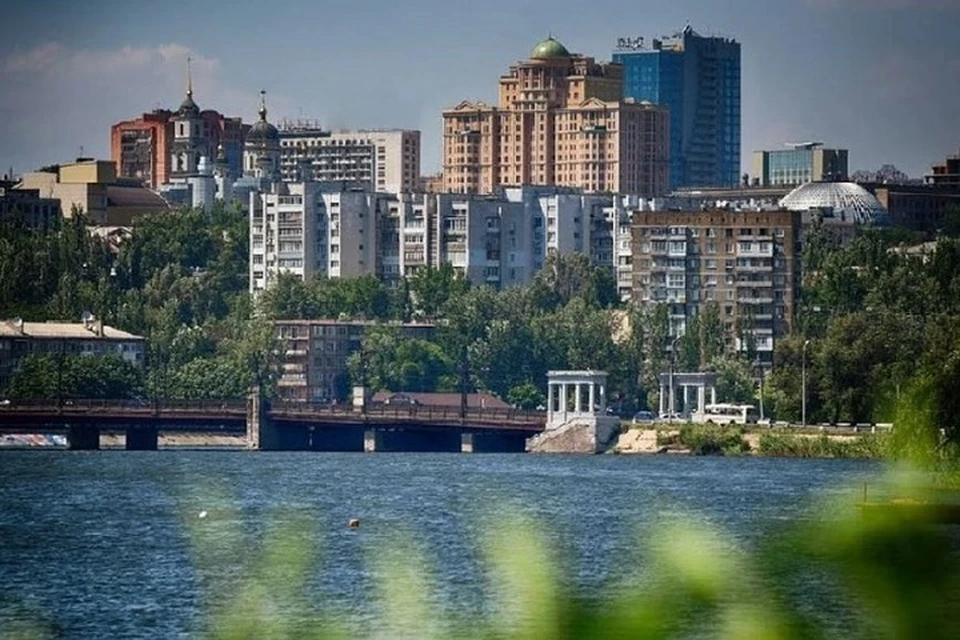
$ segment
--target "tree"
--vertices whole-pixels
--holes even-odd
[[[533,410],[545,404],[545,399],[543,394],[536,385],[531,382],[524,382],[511,388],[507,394],[507,401],[516,408],[524,410]]]
[[[401,335],[396,327],[376,326],[367,329],[363,338],[361,349],[348,357],[348,367],[352,382],[356,385],[365,385],[374,390],[431,392],[437,390],[442,378],[452,372],[454,364],[437,344],[424,340]]]
[[[32,354],[23,359],[7,390],[9,397],[17,401],[32,400],[48,400],[76,398],[117,399],[138,397],[143,394],[144,382],[142,369],[113,353],[90,356],[47,354]]]
[[[470,288],[470,282],[449,263],[443,263],[437,269],[430,266],[417,270],[407,282],[413,306],[414,314],[424,318],[439,318],[451,302],[464,295]]]

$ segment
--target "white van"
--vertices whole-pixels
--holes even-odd
[[[754,406],[727,403],[707,404],[702,410],[691,415],[691,422],[698,423],[709,423],[722,425],[737,424],[756,424],[759,417]]]

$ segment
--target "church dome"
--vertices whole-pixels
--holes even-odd
[[[260,120],[252,126],[246,137],[247,143],[257,143],[269,141],[279,141],[279,131],[275,126],[264,120]]]
[[[246,137],[246,143],[260,145],[269,142],[279,141],[280,138],[278,129],[273,125],[267,121],[267,111],[264,98],[265,92],[261,92],[261,105],[259,110],[260,120],[252,126]]]
[[[188,91],[184,100],[181,104],[176,114],[179,118],[190,117],[197,118],[201,112],[199,108],[192,98],[192,91]]]
[[[530,58],[534,60],[544,60],[562,58],[567,58],[571,57],[570,52],[557,40],[551,36],[537,44],[531,52]]]
[[[875,223],[884,221],[887,215],[887,210],[875,196],[858,184],[847,182],[811,182],[799,186],[779,201],[780,206],[791,211],[806,211],[810,209],[830,208],[837,212],[844,212],[849,215],[858,223]]]

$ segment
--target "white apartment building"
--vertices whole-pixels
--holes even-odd
[[[543,187],[513,187],[495,195],[402,193],[382,195],[364,191],[341,191],[337,185],[303,182],[288,184],[284,193],[252,193],[250,200],[251,257],[250,278],[252,293],[263,289],[281,269],[301,276],[352,277],[372,273],[393,286],[423,267],[450,264],[476,285],[487,285],[500,289],[530,282],[551,254],[585,253],[595,265],[609,268],[617,281],[621,298],[629,299],[633,285],[630,212],[643,203],[636,197],[581,193],[571,188]]]
[[[420,130],[385,130],[325,131],[313,122],[280,122],[280,159],[282,180],[290,182],[313,180],[323,182],[344,181],[366,183],[372,191],[391,193],[411,192],[417,189],[420,173]]]
[[[391,196],[363,191],[341,191],[338,187],[316,182],[302,182],[283,185],[274,192],[251,192],[250,197],[250,292],[255,293],[266,288],[279,272],[283,271],[295,274],[305,279],[320,276],[333,278],[354,277],[376,272],[377,254],[376,223]]]

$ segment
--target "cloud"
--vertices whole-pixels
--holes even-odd
[[[147,47],[125,46],[114,49],[92,49],[72,48],[56,42],[49,42],[24,50],[15,51],[0,57],[0,81],[5,87],[4,101],[0,101],[0,140],[4,141],[0,154],[0,166],[14,165],[18,172],[31,170],[44,164],[66,160],[78,154],[81,147],[87,155],[108,159],[110,126],[121,120],[134,118],[156,108],[176,109],[182,100],[186,87],[186,59],[190,56],[195,101],[204,109],[215,109],[229,116],[239,116],[249,122],[256,118],[260,86],[238,88],[229,81],[230,73],[218,59],[176,42]],[[291,101],[277,92],[268,92],[268,104],[272,121],[291,112]]]

